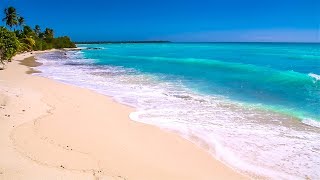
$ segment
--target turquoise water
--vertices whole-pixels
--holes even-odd
[[[112,97],[119,102],[135,107],[136,111],[129,115],[132,120],[157,126],[166,130],[173,131],[179,134],[183,137],[204,148],[215,157],[236,170],[254,177],[260,176],[275,179],[303,179],[307,178],[320,179],[320,66],[320,44],[283,44],[261,43],[169,43],[165,44],[112,44],[78,45],[82,47],[97,47],[102,49],[62,52],[54,52],[36,56],[43,65],[37,68],[43,73],[38,75],[90,89]]]
[[[95,51],[85,51],[85,56],[88,58],[98,59],[97,64],[103,65],[120,66],[127,68],[133,68],[143,73],[155,75],[166,81],[181,81],[184,85],[197,92],[208,94],[221,95],[236,101],[257,104],[281,111],[297,117],[301,119],[305,118],[320,121],[320,80],[310,76],[310,74],[320,75],[320,44],[283,44],[261,43],[200,43],[202,44],[190,43],[186,44],[180,43],[171,43],[169,44],[136,44],[92,45],[89,47],[103,47],[103,50]]]

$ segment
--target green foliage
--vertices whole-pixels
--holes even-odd
[[[69,37],[65,36],[61,37],[59,37],[54,39],[53,44],[54,48],[58,49],[65,48],[75,48],[76,46],[70,39]]]
[[[53,29],[47,28],[46,28],[44,32],[44,38],[47,43],[52,43],[54,38],[54,33]]]
[[[36,33],[32,30],[32,28],[28,26],[24,26],[22,30],[16,30],[15,33],[19,40],[21,44],[21,51],[29,51],[34,50],[35,42],[37,37]]]
[[[18,25],[20,26],[24,26],[25,21],[24,17],[19,17],[18,20]]]
[[[22,36],[27,37],[36,37],[37,36],[35,32],[34,32],[30,26],[25,26],[23,27]]]
[[[0,27],[0,52],[1,50],[0,57],[1,62],[2,64],[5,60],[10,61],[13,56],[17,53],[20,47],[20,43],[17,38],[15,33],[8,30],[4,27]]]
[[[19,15],[14,7],[9,7],[4,10],[5,17],[1,20],[5,22],[6,26],[11,29],[14,27],[21,26],[18,30],[11,31],[4,27],[0,27],[0,60],[3,65],[5,60],[10,61],[15,54],[19,52],[35,50],[46,50],[54,48],[60,49],[61,48],[75,48],[76,46],[70,39],[70,38],[66,36],[55,38],[54,35],[54,30],[50,28],[46,28],[42,33],[40,26],[37,24],[33,30],[30,26],[25,25],[25,19]]]
[[[34,47],[36,43],[34,39],[30,36],[28,38],[27,36],[21,40],[19,41],[21,42],[25,45],[23,46],[27,48],[24,50],[33,50],[33,46]]]
[[[51,49],[53,48],[53,44],[47,43],[45,40],[41,39],[36,39],[35,43],[34,50],[46,50]]]
[[[44,41],[40,39],[36,39],[35,42],[34,50],[43,50],[43,47]]]
[[[36,33],[37,37],[41,38],[40,36],[41,32],[41,29],[39,25],[35,25],[34,32]]]
[[[11,30],[13,28],[11,27],[17,26],[19,23],[19,17],[17,13],[15,8],[13,7],[9,7],[4,10],[5,16],[6,17],[2,19],[6,24],[6,25],[10,27]]]

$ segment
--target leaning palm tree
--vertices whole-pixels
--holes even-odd
[[[23,51],[31,51],[36,44],[36,43],[32,36],[27,37],[27,35],[24,39],[23,37],[21,44]]]
[[[5,18],[2,19],[3,23],[4,21],[8,27],[10,27],[11,30],[13,28],[11,27],[17,26],[19,24],[18,19],[18,15],[15,8],[13,7],[7,7],[9,8],[5,8],[4,12],[5,14]]]
[[[25,37],[24,39],[25,41],[30,47],[35,46],[35,41],[32,36],[28,37]]]

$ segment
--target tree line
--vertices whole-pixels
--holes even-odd
[[[31,51],[46,50],[54,48],[58,49],[63,48],[74,48],[77,46],[71,40],[68,36],[54,38],[54,30],[50,28],[46,28],[42,31],[40,26],[38,24],[33,28],[25,24],[25,19],[19,15],[14,7],[9,7],[4,9],[4,17],[2,20],[5,24],[5,26],[0,26],[0,61],[3,65],[5,61],[11,61],[12,57],[21,52]]]

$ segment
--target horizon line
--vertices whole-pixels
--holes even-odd
[[[178,41],[160,40],[128,40],[112,41],[108,41],[103,40],[99,41],[73,41],[74,43],[79,44],[92,43],[90,44],[99,43],[103,44],[106,43],[277,43],[282,44],[280,43],[285,43],[290,44],[288,43],[297,44],[320,44],[320,40],[319,42],[312,42],[314,41],[309,42],[305,41],[307,42],[292,41],[294,42],[288,41]]]

